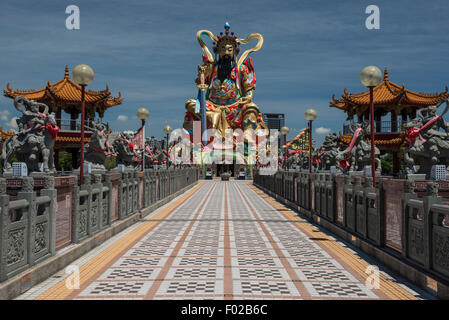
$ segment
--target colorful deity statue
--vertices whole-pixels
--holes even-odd
[[[259,133],[261,128],[265,133],[267,129],[258,106],[253,102],[256,80],[253,59],[247,56],[252,52],[258,51],[262,47],[263,41],[262,34],[252,33],[245,39],[240,39],[230,31],[230,26],[227,22],[224,27],[226,32],[215,36],[212,32],[205,30],[197,31],[197,39],[204,53],[202,66],[198,66],[198,76],[196,83],[199,89],[206,90],[205,102],[207,127],[215,129],[224,137],[226,129],[240,129],[244,132],[251,129]],[[200,93],[197,99],[189,99],[185,105],[186,110],[184,123],[184,127],[189,133],[193,133],[193,121],[201,121],[200,102]],[[240,45],[248,43],[252,39],[258,39],[256,46],[240,54]],[[202,38],[203,34],[209,36],[213,41],[213,55],[209,50]],[[251,138],[245,138],[248,142]]]

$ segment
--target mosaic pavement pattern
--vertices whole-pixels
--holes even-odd
[[[366,281],[369,276],[365,271],[366,267],[374,262],[307,222],[245,181],[233,181],[223,182],[215,180],[202,183],[197,189],[174,200],[179,202],[166,205],[134,226],[111,239],[74,263],[84,270],[94,270],[81,272],[79,289],[67,288],[68,275],[63,270],[51,278],[22,295],[17,299],[299,299],[427,299],[431,297],[381,269],[380,288],[373,288]],[[131,237],[129,242],[121,243],[126,237]],[[108,258],[99,258],[103,252]]]

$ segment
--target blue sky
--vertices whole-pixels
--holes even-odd
[[[360,71],[367,65],[376,65],[382,69],[388,67],[391,80],[413,90],[432,93],[442,91],[449,82],[449,25],[445,0],[411,1],[322,1],[318,0],[302,1],[154,1],[150,0],[106,1],[47,1],[19,1],[3,0],[0,6],[0,85],[5,88],[8,81],[13,88],[29,89],[44,87],[48,78],[52,82],[62,79],[65,64],[72,68],[81,62],[89,65],[95,70],[95,79],[88,89],[103,90],[107,82],[114,97],[120,90],[125,103],[109,110],[104,118],[116,130],[135,129],[140,125],[135,113],[140,106],[150,109],[149,134],[161,137],[163,126],[168,123],[175,128],[182,126],[185,100],[197,96],[194,81],[197,66],[201,61],[202,52],[195,38],[197,29],[208,29],[215,33],[223,31],[223,25],[227,17],[233,31],[242,38],[253,32],[261,33],[265,40],[262,49],[252,55],[255,64],[257,83],[255,101],[263,112],[281,112],[286,114],[287,124],[291,129],[290,138],[307,125],[303,115],[307,108],[313,107],[319,113],[313,127],[340,131],[346,115],[328,105],[333,94],[339,97],[346,86],[351,93],[365,90],[359,82]],[[81,13],[80,31],[65,29],[66,7],[71,4],[78,5]],[[365,7],[375,3],[380,9],[380,30],[366,30],[365,25]],[[8,124],[16,114],[11,99],[0,97],[0,125],[8,130]],[[314,134],[320,144],[326,130],[321,134]]]

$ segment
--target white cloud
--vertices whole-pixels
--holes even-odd
[[[8,117],[10,113],[8,110],[3,110],[1,111],[0,112],[0,120],[5,121],[9,120],[8,119]]]
[[[128,116],[124,115],[119,115],[117,118],[118,121],[126,121],[128,120]]]
[[[331,132],[331,129],[322,127],[318,127],[320,128],[316,128],[315,132],[318,134],[327,134]]]
[[[12,117],[10,121],[5,124],[8,126],[8,127],[16,129],[17,128],[17,124],[16,120],[19,118],[16,117]]]

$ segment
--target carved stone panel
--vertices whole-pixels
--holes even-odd
[[[102,226],[106,226],[108,224],[109,210],[109,198],[108,193],[104,193],[102,197],[101,206],[101,216]]]
[[[81,209],[80,212],[79,221],[78,230],[80,237],[87,234],[87,226],[88,212],[87,208],[83,208],[85,209]]]
[[[91,226],[91,231],[94,231],[98,229],[99,222],[98,219],[99,199],[99,195],[97,194],[93,194],[92,197],[91,211],[90,214],[91,222],[90,220]]]
[[[356,219],[357,229],[356,229],[359,234],[361,234],[366,237],[366,213],[364,200],[362,194],[357,197],[356,213],[357,211]]]
[[[443,227],[433,226],[434,230],[433,231],[433,243],[432,249],[433,265],[434,269],[438,271],[447,276],[449,276],[449,229]]]
[[[336,209],[335,207],[337,217],[337,221],[342,224],[343,224],[344,220],[344,196],[343,192],[344,186],[344,178],[341,174],[335,178],[336,180]]]
[[[139,208],[143,208],[144,206],[145,195],[144,194],[144,179],[140,179],[139,182],[139,189],[140,201]]]
[[[345,223],[347,227],[348,228],[352,231],[355,231],[356,225],[355,226],[356,220],[354,206],[354,200],[353,196],[352,189],[349,189],[347,193],[346,191],[344,195],[345,217]]]
[[[25,228],[20,228],[22,229],[17,229],[9,231],[8,233],[6,251],[6,262],[7,266],[20,263],[25,261],[26,245]]]
[[[403,180],[385,179],[383,182],[384,196],[385,228],[385,244],[390,247],[399,251],[403,250],[402,249],[402,227],[401,223],[402,221],[401,217],[402,213],[402,197],[404,184]]]
[[[71,243],[72,237],[71,239],[72,233],[71,231],[72,227],[72,193],[70,187],[58,188],[57,199],[56,224],[56,249],[59,249]]]
[[[38,255],[41,251],[46,250],[48,245],[47,240],[46,231],[47,233],[47,222],[44,222],[36,224],[34,232],[35,233],[34,237],[34,245],[33,252]]]
[[[409,219],[408,236],[408,253],[410,258],[423,264],[424,262],[425,249],[424,246],[424,226],[423,222],[413,219]]]
[[[119,216],[119,202],[118,200],[119,188],[117,180],[112,183],[112,190],[111,195],[112,199],[111,218],[111,222],[117,220]]]

